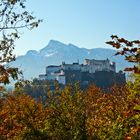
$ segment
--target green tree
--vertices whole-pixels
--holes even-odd
[[[84,94],[78,87],[72,86],[74,87],[65,87],[65,89],[64,90],[60,90],[59,88],[56,89],[55,94],[48,96],[47,103],[46,101],[46,106],[48,110],[51,110],[47,117],[46,122],[46,130],[50,139],[61,140],[59,139],[66,140],[64,139],[71,140],[85,140],[87,139],[86,132],[85,123],[86,119],[85,112],[84,98]]]

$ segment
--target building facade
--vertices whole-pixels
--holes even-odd
[[[56,80],[61,84],[66,85],[66,84],[78,82],[82,84],[86,83],[87,84],[92,83],[96,83],[97,80],[99,82],[97,83],[102,83],[102,81],[106,81],[108,80],[110,82],[109,85],[115,81],[118,82],[117,79],[121,79],[120,83],[125,83],[125,74],[123,73],[116,73],[116,66],[115,62],[112,62],[108,59],[104,60],[86,59],[85,59],[83,64],[75,63],[71,64],[67,64],[64,62],[62,62],[62,64],[58,66],[51,65],[46,67],[46,74],[42,75],[39,75],[39,79],[42,80]],[[102,77],[99,76],[102,75]],[[107,76],[108,74],[108,78]]]

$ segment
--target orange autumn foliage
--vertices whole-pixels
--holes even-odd
[[[58,86],[55,92],[48,92],[49,95],[45,103],[43,104],[34,100],[33,98],[25,94],[10,93],[9,95],[4,96],[0,98],[0,133],[1,139],[28,139],[35,140],[48,139],[53,140],[66,139],[70,140],[77,139],[83,140],[84,139],[90,140],[95,139],[114,139],[114,140],[131,138],[132,140],[139,139],[140,133],[140,96],[132,97],[130,87],[128,86],[120,87],[114,86],[109,90],[105,92],[100,89],[94,85],[92,85],[85,91],[80,90],[79,87],[71,86],[73,87],[66,87],[62,91]]]
[[[29,133],[32,135],[31,133],[39,132],[38,133],[39,136],[41,132],[42,131],[40,130],[44,128],[44,123],[43,123],[46,118],[46,115],[48,111],[44,109],[42,104],[40,103],[38,103],[33,99],[27,95],[23,94],[19,95],[11,94],[7,95],[7,96],[0,99],[0,137],[3,138],[7,139],[19,137],[21,134],[21,136],[26,135]]]

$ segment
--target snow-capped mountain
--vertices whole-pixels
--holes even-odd
[[[122,70],[126,67],[130,65],[129,63],[125,61],[123,56],[115,56],[113,55],[117,52],[115,50],[111,49],[98,48],[92,49],[80,48],[72,44],[68,44],[68,45],[55,40],[51,40],[46,47],[38,51],[34,50],[29,50],[25,55],[17,57],[16,61],[12,62],[12,65],[19,68],[21,71],[22,69],[25,79],[28,79],[38,77],[39,74],[45,73],[45,67],[49,65],[59,65],[64,61],[67,63],[71,63],[79,61],[81,63],[83,63],[83,61],[85,58],[90,59],[100,59],[100,60],[109,58],[112,61],[116,62],[117,68],[117,70]]]

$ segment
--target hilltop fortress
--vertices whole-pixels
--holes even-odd
[[[118,74],[116,71],[116,66],[115,62],[111,62],[109,59],[103,60],[99,60],[91,59],[93,60],[87,59],[85,59],[83,64],[79,64],[79,62],[71,64],[67,64],[64,62],[62,62],[62,64],[58,66],[52,65],[46,67],[46,74],[40,75],[39,76],[39,80],[56,80],[61,84],[65,85],[73,83],[79,82],[83,87],[93,83],[102,88],[106,88],[111,86],[114,84],[116,84],[121,85],[125,83],[125,75],[124,73],[120,71]]]

